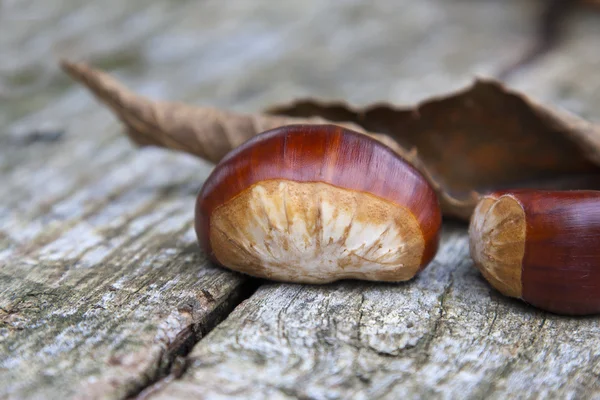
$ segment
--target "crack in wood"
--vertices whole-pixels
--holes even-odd
[[[169,344],[161,357],[161,363],[166,365],[157,369],[154,377],[147,379],[146,384],[131,390],[125,397],[129,399],[143,400],[148,398],[165,387],[171,382],[180,378],[190,365],[191,360],[188,356],[193,347],[209,334],[218,324],[229,316],[237,306],[253,295],[260,285],[260,280],[248,279],[240,286],[238,291],[230,293],[230,297],[210,313],[178,333],[178,341]],[[192,313],[194,309],[193,305],[189,305]]]

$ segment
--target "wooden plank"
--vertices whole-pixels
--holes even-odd
[[[6,133],[0,137],[0,341],[0,398],[121,398],[136,393],[167,371],[173,359],[188,348],[216,324],[251,291],[253,286],[242,276],[208,265],[204,255],[198,252],[192,223],[195,195],[213,166],[184,156],[151,149],[139,153],[120,135],[114,119],[80,88],[76,88],[49,68],[48,81],[41,83],[42,92],[32,102],[28,84],[38,88],[39,81],[21,83],[29,90],[2,92],[9,100],[1,109],[1,119],[7,122]],[[102,58],[107,47],[116,52],[131,45],[117,36],[111,38],[101,33],[117,27],[145,6],[147,2],[138,2],[136,7],[117,7],[104,13],[96,6],[81,6],[74,2],[64,2],[52,19],[63,29],[67,20],[82,11],[94,20],[84,37],[78,37],[78,29],[65,37],[42,23],[34,33],[41,35],[46,31],[58,41],[73,41],[82,47],[94,32],[106,40],[88,48],[95,58]],[[22,51],[17,61],[28,62],[28,44],[41,36],[19,37],[2,49],[4,55]],[[16,64],[15,68],[38,69],[47,53],[31,51],[31,64]],[[12,69],[9,57],[2,57],[4,70]],[[153,25],[160,26],[167,21],[157,14]],[[9,79],[4,88],[12,89],[14,85]],[[19,70],[15,69],[13,80],[19,77]],[[179,7],[179,14],[185,14],[185,7]]]
[[[19,159],[19,153],[32,154],[3,175],[0,246],[0,377],[0,396],[64,398],[76,394],[119,397],[135,392],[160,375],[178,352],[200,337],[232,309],[245,295],[246,278],[208,265],[204,256],[198,252],[192,223],[195,194],[203,177],[210,171],[211,165],[159,151],[135,153],[124,139],[102,135],[101,122],[96,129],[86,129],[86,134],[49,145],[35,144],[22,151],[14,146],[2,147],[15,154],[6,155],[8,159]],[[83,126],[94,127],[94,118],[82,118]]]
[[[440,252],[432,265],[414,281],[404,284],[366,284],[347,282],[321,286],[310,286],[271,284],[263,286],[195,347],[188,358],[188,367],[183,375],[147,396],[153,399],[184,398],[249,398],[256,399],[329,398],[385,398],[590,398],[600,393],[598,375],[600,371],[600,327],[598,318],[565,318],[538,311],[519,302],[506,299],[490,288],[472,266],[468,256],[468,243],[465,227],[447,225]]]
[[[65,146],[63,151],[91,150],[70,159],[69,167],[61,171],[62,151],[49,158],[42,168],[32,174],[29,182],[22,182],[22,171],[28,165],[19,165],[8,177],[3,196],[9,206],[0,213],[0,374],[0,396],[63,398],[78,393],[120,397],[135,392],[160,375],[179,351],[200,337],[233,308],[245,295],[245,278],[208,265],[203,255],[198,253],[192,226],[192,214],[198,176],[205,176],[210,167],[164,153],[151,152],[123,157],[123,150],[128,146],[123,140],[113,140],[104,145],[99,137],[84,146]],[[56,186],[65,189],[55,196],[51,189]],[[93,173],[87,168],[97,168],[101,173]]]
[[[40,9],[18,9],[18,2],[2,4],[0,46],[0,125],[7,127],[0,143],[0,398],[120,398],[140,391],[169,369],[170,361],[200,338],[253,289],[241,276],[207,265],[195,244],[191,223],[194,196],[212,166],[159,150],[134,151],[119,133],[113,118],[79,88],[75,89],[56,67],[55,56],[70,55],[112,70],[134,89],[148,95],[249,111],[298,96],[312,95],[362,104],[383,100],[405,103],[463,86],[474,73],[487,73],[509,59],[516,46],[528,43],[533,2],[509,1],[414,0],[332,3],[315,0],[297,3],[264,1],[112,1],[84,4],[75,0],[47,0]],[[470,346],[492,353],[491,366],[480,370],[485,378],[504,368],[497,391],[507,384],[520,385],[530,357],[557,378],[549,347],[541,354],[537,346],[574,329],[580,352],[568,347],[562,361],[588,361],[579,374],[568,364],[566,376],[582,380],[575,393],[590,393],[598,374],[594,319],[562,321],[498,297],[469,267],[464,232],[450,228],[441,261],[415,282],[405,285],[343,283],[321,287],[267,284],[194,350],[186,375],[159,395],[219,394],[289,397],[306,392],[316,397],[401,391],[396,386],[413,367],[445,389],[453,379],[475,387],[479,355]],[[256,368],[258,386],[252,387],[254,376],[240,367]],[[424,386],[415,380],[413,393],[422,393]],[[550,88],[551,77],[539,84]]]

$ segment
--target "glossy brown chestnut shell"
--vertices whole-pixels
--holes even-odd
[[[579,315],[600,313],[600,192],[590,191],[554,191],[520,190],[494,193],[484,197],[475,209],[470,226],[470,248],[475,264],[489,282],[503,294],[519,298],[542,309],[561,314]]]
[[[437,250],[441,223],[441,211],[434,191],[420,173],[391,149],[366,135],[332,125],[290,125],[264,132],[230,152],[216,167],[205,183],[197,199],[195,227],[200,244],[212,260],[231,269],[252,275],[282,281],[324,283],[346,278],[389,281],[403,281],[411,278],[431,261]]]

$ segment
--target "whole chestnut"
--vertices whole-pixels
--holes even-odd
[[[333,125],[290,125],[271,130],[256,136],[232,151],[218,164],[206,181],[197,198],[195,227],[199,242],[212,261],[234,270],[254,276],[287,282],[324,283],[346,278],[385,281],[403,281],[411,278],[429,263],[437,251],[441,221],[441,212],[435,192],[421,174],[391,149],[366,135]]]
[[[475,264],[490,284],[505,295],[518,298],[539,308],[561,314],[580,315],[600,313],[600,192],[590,191],[557,191],[519,190],[493,193],[482,198],[472,216],[470,228],[470,251]]]

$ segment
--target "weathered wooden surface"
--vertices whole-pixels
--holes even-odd
[[[322,287],[291,285],[264,285],[193,349],[189,357],[189,367],[183,376],[154,393],[154,398],[215,398],[237,396],[255,399],[294,398],[486,398],[587,398],[593,393],[600,394],[600,352],[597,348],[600,331],[598,319],[576,319],[560,318],[503,298],[489,288],[472,266],[468,256],[468,243],[463,228],[447,227],[443,246],[436,262],[413,282],[397,285],[342,283]]]
[[[238,302],[245,279],[223,270],[208,266],[202,254],[197,252],[190,214],[199,180],[209,172],[209,166],[161,152],[134,153],[123,139],[101,134],[109,126],[106,120],[85,112],[76,114],[72,127],[83,135],[69,135],[52,143],[40,142],[22,146],[18,140],[4,136],[2,145],[4,166],[1,189],[0,226],[0,396],[64,398],[83,391],[111,397],[122,397],[143,387],[168,366],[170,359],[191,339],[199,337]]]
[[[331,99],[344,98],[358,105],[381,100],[407,103],[463,86],[473,75],[495,72],[529,44],[536,2],[519,0],[418,0],[357,2],[187,1],[119,1],[90,2],[49,0],[42,2],[1,2],[0,10],[0,398],[124,397],[139,392],[169,370],[171,359],[200,338],[250,293],[256,283],[205,263],[195,244],[191,226],[194,196],[212,166],[184,156],[154,149],[135,151],[120,134],[116,121],[87,94],[58,73],[55,57],[69,55],[111,70],[134,89],[148,95],[250,111],[299,96],[314,95]],[[349,397],[485,397],[600,397],[599,318],[563,318],[544,313],[498,295],[480,277],[469,261],[464,227],[449,226],[437,261],[414,282],[398,285],[343,283],[318,287],[266,283],[192,350],[184,373],[142,393],[158,397],[344,398]],[[594,16],[578,15],[569,29],[567,41],[555,52],[514,76],[509,83],[593,119],[600,120],[599,25]]]

